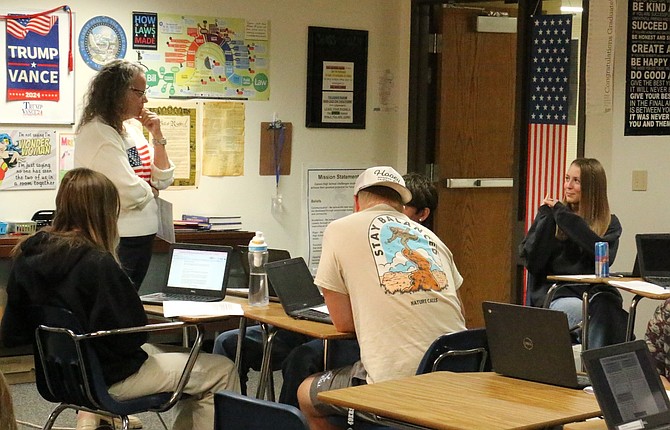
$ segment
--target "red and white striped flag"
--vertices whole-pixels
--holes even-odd
[[[58,17],[54,15],[40,15],[30,18],[22,18],[14,19],[8,18],[6,22],[7,29],[7,33],[18,39],[24,39],[28,33],[31,31],[45,37],[51,30],[54,25],[57,21]]]
[[[572,15],[545,15],[533,17],[533,27],[529,100],[528,156],[527,161],[526,216],[525,226],[527,231],[532,223],[546,194],[558,199],[562,197],[563,180],[566,167],[569,80],[570,68],[570,43],[572,28]]]

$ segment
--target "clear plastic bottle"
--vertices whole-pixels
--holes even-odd
[[[268,285],[267,275],[265,265],[268,260],[268,247],[262,232],[258,231],[249,243],[248,254],[250,272],[249,281],[249,285],[248,302],[250,306],[267,306],[269,302]]]

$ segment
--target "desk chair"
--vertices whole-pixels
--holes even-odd
[[[488,344],[485,328],[476,328],[442,335],[433,342],[426,352],[419,365],[416,373],[417,375],[436,371],[466,372],[491,371],[492,367],[488,351]]]
[[[128,415],[146,411],[161,412],[168,410],[180,399],[198,355],[202,341],[202,334],[199,329],[188,359],[176,390],[172,392],[163,392],[127,400],[115,400],[108,392],[108,388],[105,383],[100,363],[90,341],[101,337],[134,333],[171,330],[183,328],[186,324],[179,322],[155,324],[138,327],[84,333],[81,325],[74,315],[67,309],[47,306],[48,307],[34,307],[31,314],[39,325],[36,330],[34,347],[36,371],[36,385],[41,396],[46,400],[58,404],[51,413],[43,429],[50,430],[59,414],[66,409],[82,410],[110,417],[120,417],[123,430],[128,430]],[[167,430],[165,423],[159,415],[159,419]]]
[[[301,411],[293,406],[245,396],[231,391],[215,392],[214,399],[215,413],[214,430],[274,430],[278,429],[285,430],[309,430],[307,422]]]

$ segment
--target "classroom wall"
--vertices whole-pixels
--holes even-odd
[[[378,164],[389,164],[404,173],[407,159],[407,96],[409,89],[409,46],[410,2],[405,0],[232,0],[216,2],[204,0],[179,1],[169,0],[137,2],[126,0],[109,1],[89,0],[71,0],[68,4],[75,13],[75,41],[82,26],[93,16],[104,15],[112,17],[124,27],[129,39],[132,10],[151,12],[270,20],[271,30],[271,96],[268,102],[246,102],[244,175],[239,177],[201,177],[198,189],[163,191],[160,196],[173,203],[175,218],[186,212],[237,214],[242,216],[244,229],[265,231],[270,246],[289,249],[292,254],[307,256],[307,218],[304,193],[304,170],[309,167],[339,167],[362,168]],[[318,26],[365,30],[369,31],[366,130],[317,129],[305,127],[305,106],[308,26]],[[283,195],[284,211],[276,216],[271,213],[271,200],[275,192],[275,181],[273,176],[259,176],[260,123],[272,121],[274,112],[283,121],[293,123],[292,158],[291,175],[281,178],[279,192]],[[54,208],[55,190],[0,191],[0,220],[28,220],[36,210]],[[39,1],[3,0],[0,13],[11,12],[41,11],[62,5],[61,1]],[[75,59],[77,118],[88,82],[95,72],[86,65],[76,49]],[[393,77],[389,106],[396,109],[374,110],[380,106],[379,81],[389,70]],[[130,39],[126,59],[136,59]],[[60,132],[72,132],[73,127],[55,127]]]
[[[628,137],[624,136],[625,85],[626,79],[627,10],[629,2],[616,2],[614,85],[614,102],[611,114],[587,115],[587,133],[585,149],[586,156],[596,157],[605,165],[608,175],[608,192],[611,209],[620,218],[623,228],[618,255],[612,270],[631,271],[636,253],[635,233],[670,232],[670,200],[668,199],[670,179],[670,136],[660,136]],[[638,339],[643,335],[646,324],[653,311],[661,302],[643,298],[638,307],[635,330]],[[631,191],[632,174],[633,170],[648,170],[648,191]],[[624,301],[626,308],[630,301],[630,295],[625,295]],[[606,46],[601,46],[601,53],[605,50]]]

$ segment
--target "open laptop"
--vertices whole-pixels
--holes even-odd
[[[670,402],[666,391],[656,370],[645,341],[638,340],[595,349],[590,349],[583,352],[582,357],[592,381],[593,390],[607,425],[611,429],[670,429]]]
[[[227,289],[227,294],[240,297],[248,297],[248,283],[250,270],[248,256],[248,246],[238,246],[236,254],[233,260],[233,269],[241,269],[241,273],[236,273],[236,283],[233,287],[229,286]],[[291,258],[289,251],[281,249],[270,249],[268,251],[268,262],[272,262],[289,259]],[[268,292],[271,301],[278,301],[277,295],[275,291],[271,280],[268,281]]]
[[[291,317],[332,324],[323,297],[315,284],[310,270],[302,257],[288,259],[265,264],[269,281],[273,285],[285,312]]]
[[[640,271],[640,276],[647,282],[655,284],[666,288],[670,288],[670,234],[636,234],[636,242]]]
[[[226,286],[230,268],[230,262],[233,248],[226,246],[196,244],[174,243],[170,248],[166,278],[162,292],[147,294],[140,296],[143,303],[158,304],[168,300],[209,301],[219,301],[224,299],[226,291]]]
[[[548,309],[493,302],[482,302],[492,366],[495,372],[506,376],[572,388],[582,388],[590,384],[586,375],[578,374],[576,369],[567,317],[564,312]]]

